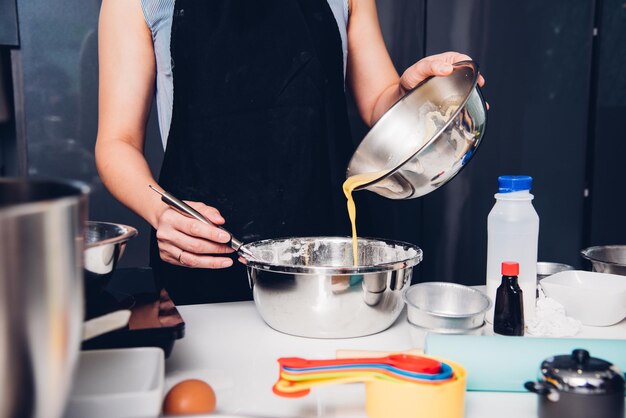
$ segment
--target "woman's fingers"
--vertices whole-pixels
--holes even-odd
[[[412,89],[425,79],[432,76],[445,76],[450,75],[453,71],[453,64],[460,61],[472,60],[468,55],[451,51],[430,56],[423,58],[405,71],[400,80],[401,87],[407,91]],[[485,80],[483,76],[479,75],[478,83],[481,87],[485,85]]]
[[[168,229],[161,232],[157,231],[157,239],[161,242],[167,242],[187,252],[200,255],[209,254],[229,254],[235,251],[231,247],[225,244],[211,240],[196,237],[182,232],[175,229]]]
[[[213,225],[207,224],[182,214],[172,209],[167,209],[161,216],[159,224],[159,230],[160,232],[163,228],[165,232],[169,232],[170,227],[187,235],[220,243],[228,243],[231,238],[227,232]],[[211,212],[214,219],[222,217],[219,214],[205,209],[203,214]]]
[[[199,202],[186,201],[187,205],[188,204],[205,216],[208,220],[217,225],[221,225],[225,223],[224,219],[216,208],[209,206]]]
[[[422,59],[405,71],[400,80],[401,85],[406,91],[413,89],[418,84],[425,79],[432,76],[445,76],[451,74],[453,70],[453,66],[449,63],[442,60],[434,60]]]
[[[231,258],[208,255],[201,255],[187,252],[172,244],[164,242],[159,242],[159,250],[161,259],[172,264],[192,268],[203,268],[218,269],[232,266],[233,262]]]
[[[156,233],[161,259],[172,264],[196,268],[223,268],[231,266],[234,262],[230,258],[218,256],[222,254],[227,254],[235,251],[227,245],[231,238],[230,234],[217,226],[226,222],[217,209],[198,202],[186,202],[214,224],[205,223],[180,213],[173,209],[169,208],[162,213],[159,219],[159,225]]]

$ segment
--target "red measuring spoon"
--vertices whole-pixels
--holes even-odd
[[[436,360],[424,357],[407,354],[393,354],[385,357],[375,358],[360,358],[313,360],[295,357],[287,358],[279,358],[278,361],[281,367],[296,368],[304,368],[336,366],[355,364],[383,364],[395,367],[404,370],[417,373],[428,374],[437,374],[441,372],[441,363]]]

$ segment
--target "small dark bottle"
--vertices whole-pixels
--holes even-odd
[[[496,296],[493,325],[495,334],[511,336],[520,336],[524,335],[524,319],[522,291],[518,284],[519,266],[518,262],[502,262],[502,281],[496,292]]]

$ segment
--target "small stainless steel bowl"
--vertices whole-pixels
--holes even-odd
[[[412,244],[386,240],[359,238],[359,266],[353,266],[351,237],[305,237],[258,241],[244,246],[254,253],[257,259],[248,261],[247,269],[256,307],[264,321],[272,328],[291,335],[320,338],[349,338],[377,333],[391,326],[403,310],[402,289],[410,282],[413,267],[422,260],[422,251]]]
[[[596,246],[587,248],[581,251],[582,257],[592,262],[592,270],[597,272],[622,275],[626,275],[626,245],[608,245],[604,246]]]
[[[417,326],[437,332],[452,333],[456,330],[475,330],[484,324],[485,315],[491,304],[490,299],[483,293],[478,290],[463,285],[446,282],[426,282],[413,285],[404,293],[404,300],[408,307],[408,321]]]
[[[546,277],[553,275],[562,271],[574,270],[574,267],[566,264],[553,262],[538,262],[536,270],[537,280],[538,282]]]
[[[87,221],[85,233],[85,254],[84,267],[86,271],[98,275],[106,275],[113,272],[117,262],[123,254],[127,241],[138,234],[135,228],[126,225],[113,223],[93,221]]]
[[[485,131],[487,116],[486,104],[477,85],[479,74],[478,66],[472,61],[463,61],[454,64],[454,73],[445,77],[431,77],[418,85],[397,102],[375,123],[359,145],[348,165],[347,176],[368,173],[380,173],[378,177],[361,187],[392,199],[406,199],[419,197],[431,192],[451,180],[469,161],[477,150]]]
[[[122,224],[94,221],[87,221],[84,235],[85,245],[83,265],[85,280],[85,294],[87,311],[86,315],[87,319],[91,318],[100,314],[100,304],[104,303],[101,293],[112,277],[116,266],[123,254],[128,240],[137,235],[137,229]]]

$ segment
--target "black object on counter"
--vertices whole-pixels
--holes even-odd
[[[103,305],[106,300],[106,309],[102,306],[103,313],[110,312],[120,309],[131,309],[131,315],[128,326],[123,329],[107,333],[84,342],[81,346],[83,350],[113,348],[140,347],[159,347],[163,349],[166,359],[171,354],[175,341],[184,337],[185,329],[185,324],[176,307],[166,291],[157,284],[150,268],[127,268],[116,270],[106,290],[106,297],[102,296]]]
[[[549,358],[541,363],[541,380],[537,382],[525,382],[526,389],[539,395],[538,412],[539,418],[624,418],[624,408],[625,380],[622,373],[618,368],[607,361],[591,357],[588,351],[581,349],[576,349],[569,355],[560,355]]]
[[[495,303],[493,324],[495,333],[510,336],[520,336],[524,335],[523,293],[518,283],[519,265],[517,262],[502,262],[502,281],[496,292],[496,299]]]

